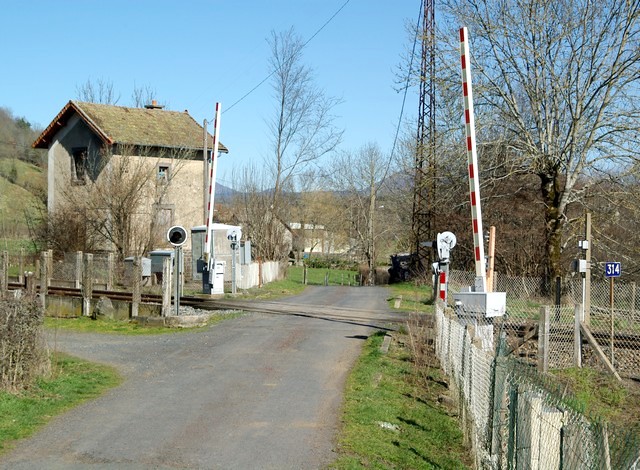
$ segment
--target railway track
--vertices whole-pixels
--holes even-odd
[[[272,314],[279,314],[302,315],[327,318],[345,318],[359,321],[364,320],[357,309],[349,309],[337,307],[324,308],[320,306],[298,306],[279,302],[249,301],[205,298],[197,296],[180,296],[180,304],[197,309],[213,311],[218,310],[240,310]],[[525,322],[509,321],[503,325],[504,330],[512,337],[516,337],[525,341],[537,339],[537,328],[531,321]],[[640,351],[640,335],[636,334],[617,332],[614,336],[614,345],[628,349]],[[132,292],[122,291],[92,290],[92,298],[98,298],[105,297],[116,301],[132,302]],[[82,298],[82,289],[54,286],[49,286],[48,291],[49,295]],[[140,302],[150,304],[162,304],[162,296],[157,294],[142,293]],[[595,330],[591,331],[597,340],[603,344],[608,344],[610,340],[610,332]],[[551,329],[551,335],[568,336],[573,334],[573,328],[556,328]],[[398,316],[385,315],[380,318],[389,323],[403,323],[407,321],[406,317],[399,318]],[[24,288],[23,284],[9,283],[9,290]]]

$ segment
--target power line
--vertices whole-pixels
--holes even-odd
[[[391,151],[383,179],[386,179],[391,162],[393,158],[398,138],[406,102],[410,79],[413,71],[413,62],[415,55],[415,51],[417,43],[417,33],[415,34],[409,66],[405,83],[402,104]],[[418,31],[421,23],[423,8],[423,3],[421,1],[416,28],[416,32]]]
[[[322,26],[315,31],[313,35],[308,38],[306,42],[303,43],[302,48],[304,48],[326,27],[345,7],[351,0],[346,0],[334,13]],[[222,115],[223,114],[230,110],[235,106],[241,102],[273,76],[275,72],[275,70],[270,73],[256,85],[252,88],[239,99],[222,111]]]

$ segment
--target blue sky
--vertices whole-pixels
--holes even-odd
[[[228,108],[267,76],[269,49],[266,39],[272,30],[283,31],[293,26],[304,40],[308,39],[344,4],[346,0],[235,0],[182,1],[148,0],[28,0],[0,2],[0,105],[33,123],[46,127],[68,101],[76,98],[76,87],[89,79],[110,81],[122,96],[118,104],[129,105],[134,86],[149,86],[156,90],[159,100],[175,110],[187,110],[199,122],[213,118],[216,101],[222,104],[220,139],[232,151],[219,162],[219,181],[232,187],[232,170],[251,163],[261,165],[268,153],[269,134],[265,122],[274,109],[269,83],[264,84],[226,113]],[[303,61],[314,69],[317,84],[329,95],[340,97],[344,102],[334,110],[339,117],[337,124],[345,130],[343,150],[355,150],[367,142],[376,142],[386,153],[391,150],[403,96],[394,90],[398,64],[410,45],[406,25],[418,19],[420,1],[350,0],[337,16],[306,46]],[[415,115],[417,100],[412,93],[407,102],[406,116]]]

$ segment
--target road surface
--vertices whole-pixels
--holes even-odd
[[[19,443],[11,452],[0,457],[0,469],[203,469],[304,469],[323,468],[335,458],[334,446],[345,379],[360,351],[363,340],[391,316],[385,300],[389,291],[380,287],[310,287],[304,294],[281,301],[281,314],[251,313],[199,331],[159,336],[134,337],[58,332],[54,347],[85,359],[115,365],[125,378],[124,383],[101,397],[59,416],[33,437]],[[268,307],[277,312],[272,301]]]

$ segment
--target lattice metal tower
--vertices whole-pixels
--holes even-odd
[[[415,250],[417,257],[414,268],[418,273],[430,272],[433,255],[433,249],[423,243],[436,240],[434,202],[436,186],[436,166],[435,151],[436,147],[435,104],[435,23],[434,0],[423,0],[422,38],[419,101],[418,125],[416,142],[414,191],[413,200],[412,231]]]

